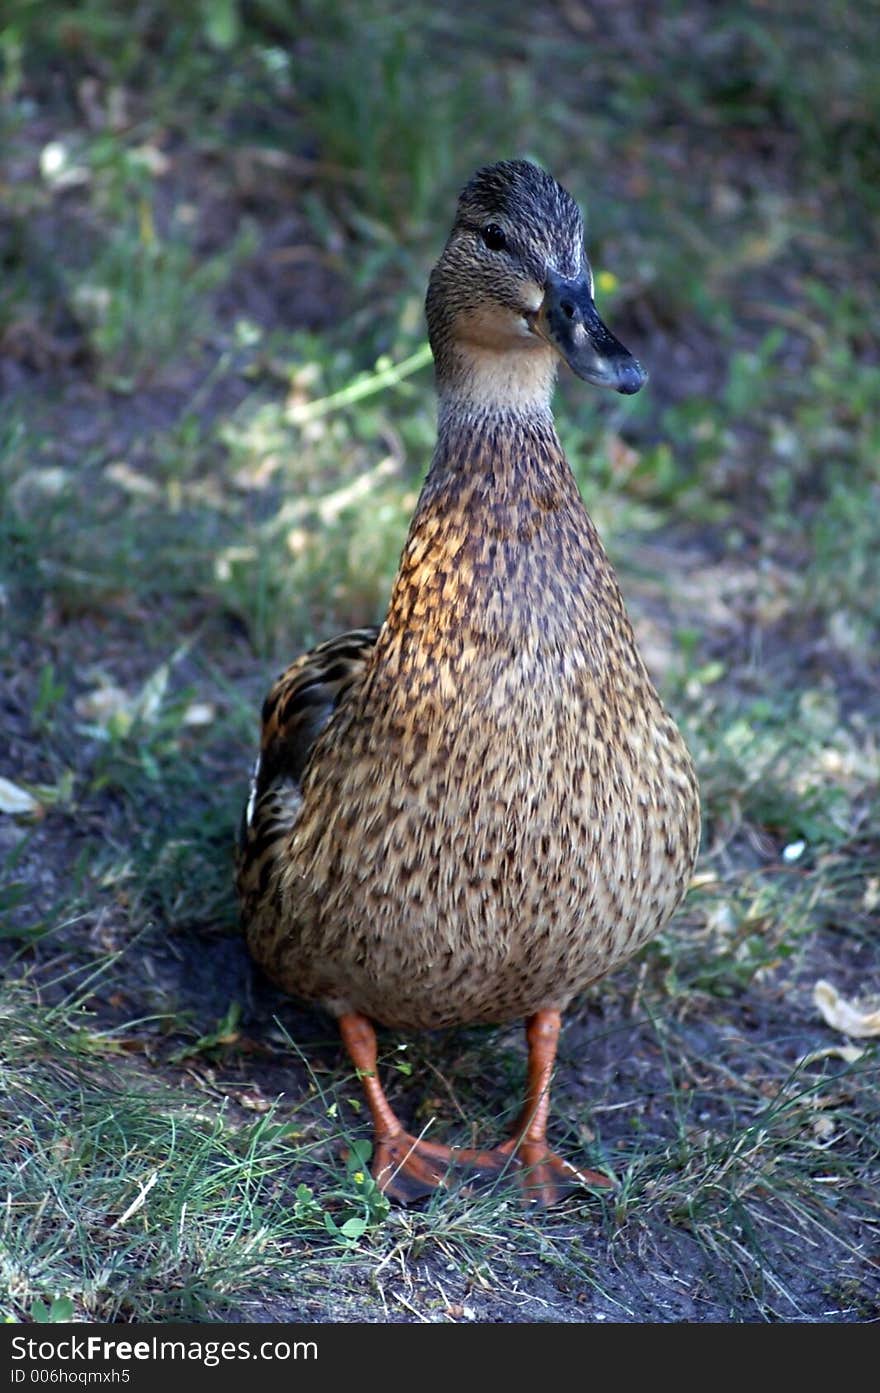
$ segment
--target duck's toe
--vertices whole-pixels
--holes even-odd
[[[420,1140],[402,1131],[392,1136],[376,1140],[371,1170],[375,1181],[385,1194],[403,1204],[411,1204],[447,1185],[452,1156],[449,1148]]]
[[[614,1182],[604,1174],[591,1169],[579,1169],[546,1148],[544,1144],[525,1140],[517,1144],[508,1142],[500,1151],[510,1149],[516,1172],[516,1180],[525,1202],[538,1208],[548,1208],[558,1203],[569,1195],[585,1188],[613,1188]]]
[[[450,1155],[451,1162],[463,1175],[471,1191],[510,1182],[516,1184],[524,1203],[541,1208],[548,1208],[584,1188],[613,1188],[614,1182],[604,1174],[588,1168],[577,1168],[548,1149],[545,1141],[525,1139],[515,1135],[499,1146],[486,1150],[453,1149]]]

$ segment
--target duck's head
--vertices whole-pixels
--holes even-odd
[[[426,304],[429,331],[440,387],[493,403],[527,407],[548,401],[560,358],[583,380],[627,394],[637,393],[648,377],[643,368],[601,321],[593,300],[593,275],[585,254],[583,220],[576,202],[550,175],[527,161],[500,162],[477,171],[462,192],[450,237],[430,278]]]

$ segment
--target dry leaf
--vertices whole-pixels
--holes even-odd
[[[93,721],[102,726],[108,726],[118,717],[128,718],[131,701],[128,693],[123,689],[114,685],[107,685],[98,688],[77,698],[74,704],[75,711],[78,716]]]
[[[269,1112],[272,1106],[271,1102],[262,1096],[253,1092],[243,1091],[234,1095],[237,1101],[242,1108],[259,1113],[264,1113]]]
[[[157,498],[162,492],[154,480],[144,474],[134,470],[125,461],[116,461],[106,466],[105,471],[106,476],[131,495],[152,498]]]
[[[70,471],[60,466],[27,469],[21,474],[9,490],[9,500],[16,513],[21,517],[29,518],[44,501],[58,498],[66,492],[69,487],[71,478]]]
[[[840,995],[836,988],[824,980],[816,981],[813,993],[814,1003],[827,1023],[844,1034],[857,1038],[880,1035],[880,1008],[871,1008],[848,1001]]]
[[[865,1050],[854,1045],[836,1045],[810,1052],[798,1060],[798,1067],[805,1067],[826,1058],[838,1058],[849,1064],[853,1064],[863,1057]],[[814,1099],[814,1105],[819,1105]]]
[[[41,807],[40,802],[24,789],[16,785],[8,779],[0,777],[0,813],[15,815],[35,815],[40,813]]]
[[[183,724],[189,726],[202,726],[211,724],[214,720],[216,715],[216,709],[213,703],[205,701],[196,701],[189,704],[184,711],[181,719]]]

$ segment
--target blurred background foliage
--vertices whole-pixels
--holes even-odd
[[[420,472],[432,435],[420,366],[423,286],[460,184],[479,162],[524,153],[548,165],[585,205],[605,309],[650,357],[655,388],[627,409],[570,392],[570,426],[583,476],[629,494],[634,506],[657,504],[715,520],[748,502],[773,553],[798,551],[806,526],[816,589],[800,603],[843,604],[857,644],[875,633],[870,514],[877,483],[875,266],[880,78],[864,56],[877,32],[876,4],[625,5],[574,3],[435,8],[414,3],[237,3],[39,4],[10,0],[0,32],[5,152],[2,341],[26,365],[10,386],[34,387],[26,368],[88,359],[88,378],[113,393],[145,394],[169,383],[191,397],[138,444],[165,487],[222,456],[235,473],[302,486],[353,473],[393,438],[403,469],[381,488],[380,516],[399,505],[397,482]],[[325,581],[306,548],[284,567],[292,586],[243,555],[229,560],[229,594],[262,652],[280,642],[281,599],[294,602],[294,626],[323,623]],[[376,547],[361,537],[348,570],[367,586],[361,602],[352,594],[348,618],[376,612],[396,555],[380,526]],[[408,364],[380,393],[359,379],[389,360]],[[331,398],[331,409],[299,416],[278,404],[281,387],[304,405]],[[203,405],[223,402],[225,422],[207,425]],[[317,609],[297,603],[314,579]]]

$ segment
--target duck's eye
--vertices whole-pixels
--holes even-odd
[[[480,235],[486,247],[492,251],[501,251],[506,249],[507,245],[507,239],[503,230],[497,224],[491,223],[482,228]]]

